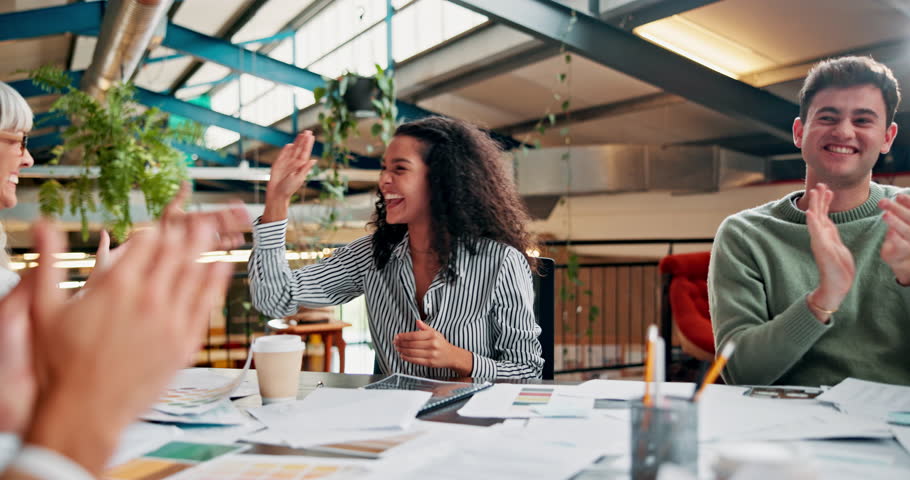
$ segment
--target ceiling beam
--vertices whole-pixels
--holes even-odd
[[[639,26],[715,3],[720,0],[631,0],[611,9],[600,12],[600,18],[606,22],[619,28],[630,31]]]
[[[451,2],[487,16],[533,36],[557,45],[565,45],[567,49],[591,60],[685,98],[718,112],[733,117],[781,138],[789,138],[792,119],[798,116],[798,106],[769,93],[718,73],[693,61],[671,52],[627,32],[586,14],[576,14],[572,8],[550,0],[499,0],[495,2],[476,0],[450,0]]]
[[[282,146],[293,142],[294,136],[289,133],[268,127],[263,126],[234,117],[220,113],[204,107],[180,100],[170,96],[136,87],[136,100],[144,105],[157,107],[166,112],[172,113],[192,120],[203,125],[215,125],[236,132],[245,137],[256,139],[274,146]]]
[[[233,36],[245,25],[250,21],[267,2],[267,0],[254,0],[248,4],[236,18],[219,33],[218,37],[223,40],[230,41]],[[184,72],[171,86],[167,92],[172,95],[178,90],[186,85],[189,80],[197,73],[205,62],[197,61],[191,64]]]
[[[163,46],[209,61],[225,66],[234,70],[252,75],[275,82],[299,87],[311,91],[324,85],[324,81],[320,75],[312,72],[241,47],[224,40],[208,36],[171,23],[167,27],[167,31],[162,44]]]
[[[85,2],[45,8],[19,11],[0,15],[0,41],[33,38],[51,35],[57,35],[71,32],[75,33],[96,30],[100,28],[105,2]]]

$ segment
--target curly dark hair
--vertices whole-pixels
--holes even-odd
[[[443,266],[446,282],[455,280],[456,245],[462,243],[471,255],[476,254],[478,239],[487,238],[514,247],[525,255],[531,270],[537,272],[537,259],[526,254],[537,246],[535,236],[526,229],[531,219],[513,181],[504,167],[502,150],[488,134],[467,122],[443,117],[430,117],[403,124],[396,129],[395,136],[407,136],[418,140],[425,145],[423,160],[428,167],[431,218],[433,235],[432,243],[439,265]],[[404,238],[408,225],[387,224],[385,198],[379,192],[371,225],[376,229],[372,238],[373,258],[377,268],[382,269],[387,264],[393,249]]]

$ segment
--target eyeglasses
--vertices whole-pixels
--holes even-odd
[[[0,131],[0,140],[4,140],[19,143],[20,145],[20,155],[24,155],[27,149],[28,141],[28,135],[19,133],[13,133],[2,131]]]

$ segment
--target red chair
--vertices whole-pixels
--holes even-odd
[[[659,262],[659,270],[663,275],[663,297],[661,306],[662,328],[665,339],[675,328],[683,351],[695,358],[704,361],[713,361],[715,353],[714,339],[708,305],[707,280],[710,252],[698,252],[694,253],[668,255]]]

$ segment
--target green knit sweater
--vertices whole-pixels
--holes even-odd
[[[886,230],[877,201],[906,192],[899,188],[872,183],[868,200],[852,210],[830,214],[846,247],[852,252],[856,267],[856,276],[852,288],[827,326],[818,321],[808,308],[805,298],[818,284],[818,271],[811,252],[805,214],[792,203],[803,191],[795,192],[779,200],[729,216],[719,228],[713,248],[709,276],[709,301],[716,346],[732,340],[738,344],[722,375],[731,384],[833,385],[848,377],[910,386],[910,288],[898,285],[889,266],[880,259],[880,250]]]

